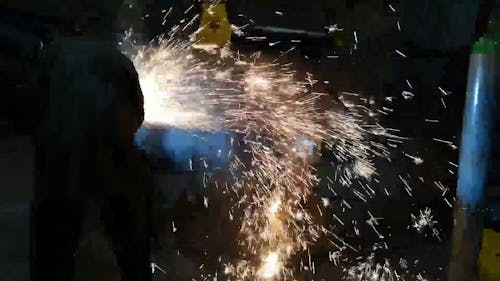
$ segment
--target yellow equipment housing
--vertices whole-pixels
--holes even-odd
[[[212,45],[223,46],[230,43],[231,35],[231,28],[230,24],[228,20],[226,6],[225,2],[218,3],[203,3],[203,9],[200,21],[200,29],[197,35],[198,44],[203,45]]]
[[[500,232],[497,232],[491,229],[485,229],[483,235],[482,249],[479,258],[479,281],[495,281],[500,280]]]

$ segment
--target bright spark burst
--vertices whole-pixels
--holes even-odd
[[[364,125],[363,118],[375,114],[366,108],[352,108],[346,113],[338,113],[331,110],[320,110],[317,106],[322,95],[311,92],[312,79],[309,75],[307,81],[298,81],[290,65],[262,62],[259,52],[247,57],[233,53],[226,48],[201,50],[194,48],[192,43],[177,40],[172,37],[161,37],[150,45],[135,47],[135,51],[124,52],[132,59],[138,72],[144,96],[145,126],[161,126],[203,131],[225,131],[232,135],[233,150],[230,154],[229,174],[233,177],[232,187],[239,199],[237,206],[242,212],[239,244],[242,248],[241,260],[227,263],[224,272],[236,280],[287,279],[294,277],[289,264],[291,257],[303,251],[328,232],[323,226],[317,225],[304,205],[309,200],[318,181],[312,166],[319,144],[324,143],[334,154],[336,179],[346,186],[352,185],[355,180],[368,180],[377,174],[372,157],[388,157],[389,153],[385,146],[370,139],[370,135],[394,137],[379,125]],[[372,197],[372,193],[364,194],[358,193],[360,197]]]
[[[263,263],[258,272],[258,276],[259,276],[265,279],[270,279],[278,276],[280,272],[280,270],[282,266],[280,263],[279,258],[279,253],[275,252],[271,252],[264,258]]]
[[[364,261],[360,262],[356,265],[348,269],[347,276],[346,280],[351,281],[395,281],[402,280],[396,271],[392,269],[392,268],[388,260],[386,260],[381,264],[375,262],[375,256],[371,255]]]
[[[430,208],[425,208],[424,210],[420,210],[418,216],[411,214],[411,218],[413,223],[412,227],[417,230],[418,233],[422,233],[426,231],[426,230],[430,230],[432,233],[432,235],[438,239],[440,239],[440,237],[439,230],[436,228],[437,222],[434,218],[432,211]]]
[[[137,52],[134,52],[131,58],[138,72],[144,97],[145,124],[152,125],[170,126],[185,129],[194,129],[212,131],[220,127],[214,118],[214,104],[210,103],[210,88],[204,85],[206,72],[203,62],[197,60],[192,51],[190,43],[177,40],[171,37],[167,38],[160,37],[155,46],[144,46],[139,48]]]

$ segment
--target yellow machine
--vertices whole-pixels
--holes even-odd
[[[206,1],[203,5],[203,9],[200,21],[200,30],[197,36],[200,45],[212,45],[223,46],[230,43],[231,35],[231,27],[227,15],[226,5],[225,1],[219,1],[215,3],[209,2],[211,1]]]
[[[497,232],[491,229],[485,229],[483,235],[482,249],[480,254],[479,261],[479,277],[478,281],[495,281],[500,280],[500,232]]]

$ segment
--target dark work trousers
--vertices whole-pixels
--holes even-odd
[[[34,203],[32,208],[31,251],[31,281],[69,281],[74,280],[74,260],[78,245],[82,223],[87,205],[85,201],[78,200],[53,199]],[[97,202],[106,231],[111,238],[123,281],[151,281],[150,246],[148,230],[147,200],[140,202],[137,197],[133,199],[118,197],[111,197]]]

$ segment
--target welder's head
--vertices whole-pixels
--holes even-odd
[[[76,11],[78,15],[76,19],[76,23],[81,32],[93,34],[96,33],[112,33],[114,30],[114,24],[120,8],[124,0],[82,0],[80,6],[79,11]]]

